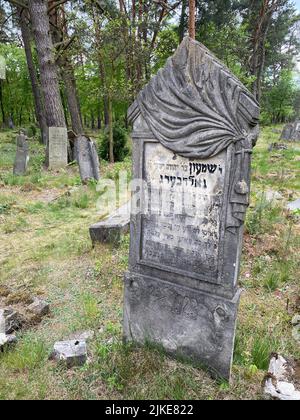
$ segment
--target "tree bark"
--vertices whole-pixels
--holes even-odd
[[[47,146],[48,138],[48,131],[45,113],[45,109],[44,105],[43,96],[37,76],[32,54],[31,45],[31,36],[26,17],[26,11],[18,6],[18,11],[21,31],[23,40],[27,63],[30,78],[31,82],[34,100],[35,112],[36,116],[41,132],[41,136],[43,144]]]
[[[37,51],[41,77],[41,84],[44,95],[45,103],[45,114],[48,127],[64,127],[66,126],[59,86],[57,71],[53,49],[54,48],[50,34],[50,26],[47,12],[48,8],[48,2],[45,0],[28,0],[28,4],[32,25],[32,29],[35,40]]]
[[[189,36],[193,39],[197,38],[196,37],[195,21],[196,15],[196,0],[189,0]]]
[[[182,2],[182,6],[180,19],[179,30],[179,42],[181,43],[183,41],[185,33],[186,14],[187,2],[187,0],[183,0]]]

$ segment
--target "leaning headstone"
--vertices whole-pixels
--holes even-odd
[[[48,155],[48,165],[49,169],[57,170],[66,167],[68,163],[68,139],[67,128],[63,127],[49,127],[49,132]]]
[[[240,295],[238,280],[245,214],[249,201],[251,153],[258,136],[259,106],[251,93],[201,44],[186,37],[175,54],[143,90],[129,110],[129,118],[133,124],[133,171],[137,186],[132,198],[130,261],[129,270],[125,277],[124,320],[124,340],[140,343],[150,342],[163,346],[168,353],[186,357],[206,365],[215,376],[229,379],[232,365],[236,321]]]
[[[290,123],[285,126],[282,132],[281,137],[280,139],[286,141],[300,141],[300,121],[298,120],[293,123]]]
[[[23,132],[20,132],[20,133],[17,138],[17,148],[15,160],[13,173],[17,176],[22,176],[26,174],[26,172],[29,160],[29,149],[28,145],[27,138]]]
[[[116,245],[120,243],[122,236],[128,233],[130,228],[130,205],[127,203],[101,222],[94,224],[90,227],[90,235],[93,245],[97,243],[108,243]]]
[[[100,179],[99,160],[95,143],[89,138],[82,135],[75,138],[75,153],[76,159],[78,163],[80,172],[81,179],[85,184],[89,180],[94,179],[98,181]]]

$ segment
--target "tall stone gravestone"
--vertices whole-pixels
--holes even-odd
[[[25,175],[27,168],[29,160],[29,149],[27,141],[27,138],[23,132],[21,131],[19,135],[17,137],[17,148],[14,166],[13,173],[17,176],[21,176]]]
[[[4,57],[2,56],[0,56],[0,80],[5,80],[6,78],[6,61]]]
[[[95,143],[89,138],[83,135],[75,137],[75,155],[78,162],[81,178],[84,183],[90,180],[94,179],[99,181],[100,177],[100,167],[99,160]]]
[[[49,127],[48,155],[48,165],[49,169],[53,169],[54,170],[66,167],[68,163],[68,137],[67,128],[63,127]]]
[[[124,321],[124,332],[125,340],[139,343],[152,342],[163,346],[168,353],[188,357],[204,364],[217,376],[230,379],[237,313],[240,295],[238,280],[244,220],[249,198],[251,153],[258,136],[259,106],[252,95],[203,45],[187,37],[164,68],[149,83],[139,95],[129,111],[129,117],[133,124],[133,161],[134,177],[138,179],[136,191],[132,198],[130,262],[129,272],[125,276]]]

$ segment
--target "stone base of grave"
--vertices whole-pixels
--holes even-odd
[[[98,243],[104,243],[119,244],[121,240],[122,235],[129,233],[130,227],[130,217],[129,204],[127,203],[119,209],[113,214],[104,220],[91,226],[90,229],[90,234],[93,244]]]
[[[187,288],[137,274],[126,273],[125,278],[124,321],[124,341],[129,342],[135,342],[142,345],[147,342],[163,346],[166,352],[174,356],[184,357],[200,364],[211,372],[214,377],[230,380],[234,346],[236,320],[240,297],[240,291],[230,300],[201,292],[197,290]]]

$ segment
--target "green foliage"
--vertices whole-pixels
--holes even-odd
[[[248,232],[252,235],[256,235],[267,232],[271,230],[273,225],[276,221],[280,220],[282,213],[282,208],[267,200],[264,194],[262,193],[259,198],[254,208],[249,209],[246,220],[246,228]]]
[[[294,81],[292,72],[284,70],[280,74],[278,79],[275,84],[271,86],[264,96],[262,119],[261,117],[262,123],[266,124],[271,123],[280,123],[292,119],[295,112],[294,107],[295,98],[296,94],[296,87]]]
[[[120,162],[124,160],[129,153],[129,148],[127,147],[127,143],[128,139],[126,130],[119,125],[115,125],[113,129],[114,157],[116,162]],[[101,141],[99,149],[99,153],[101,158],[108,161],[109,159],[109,135],[106,131],[105,134]]]

